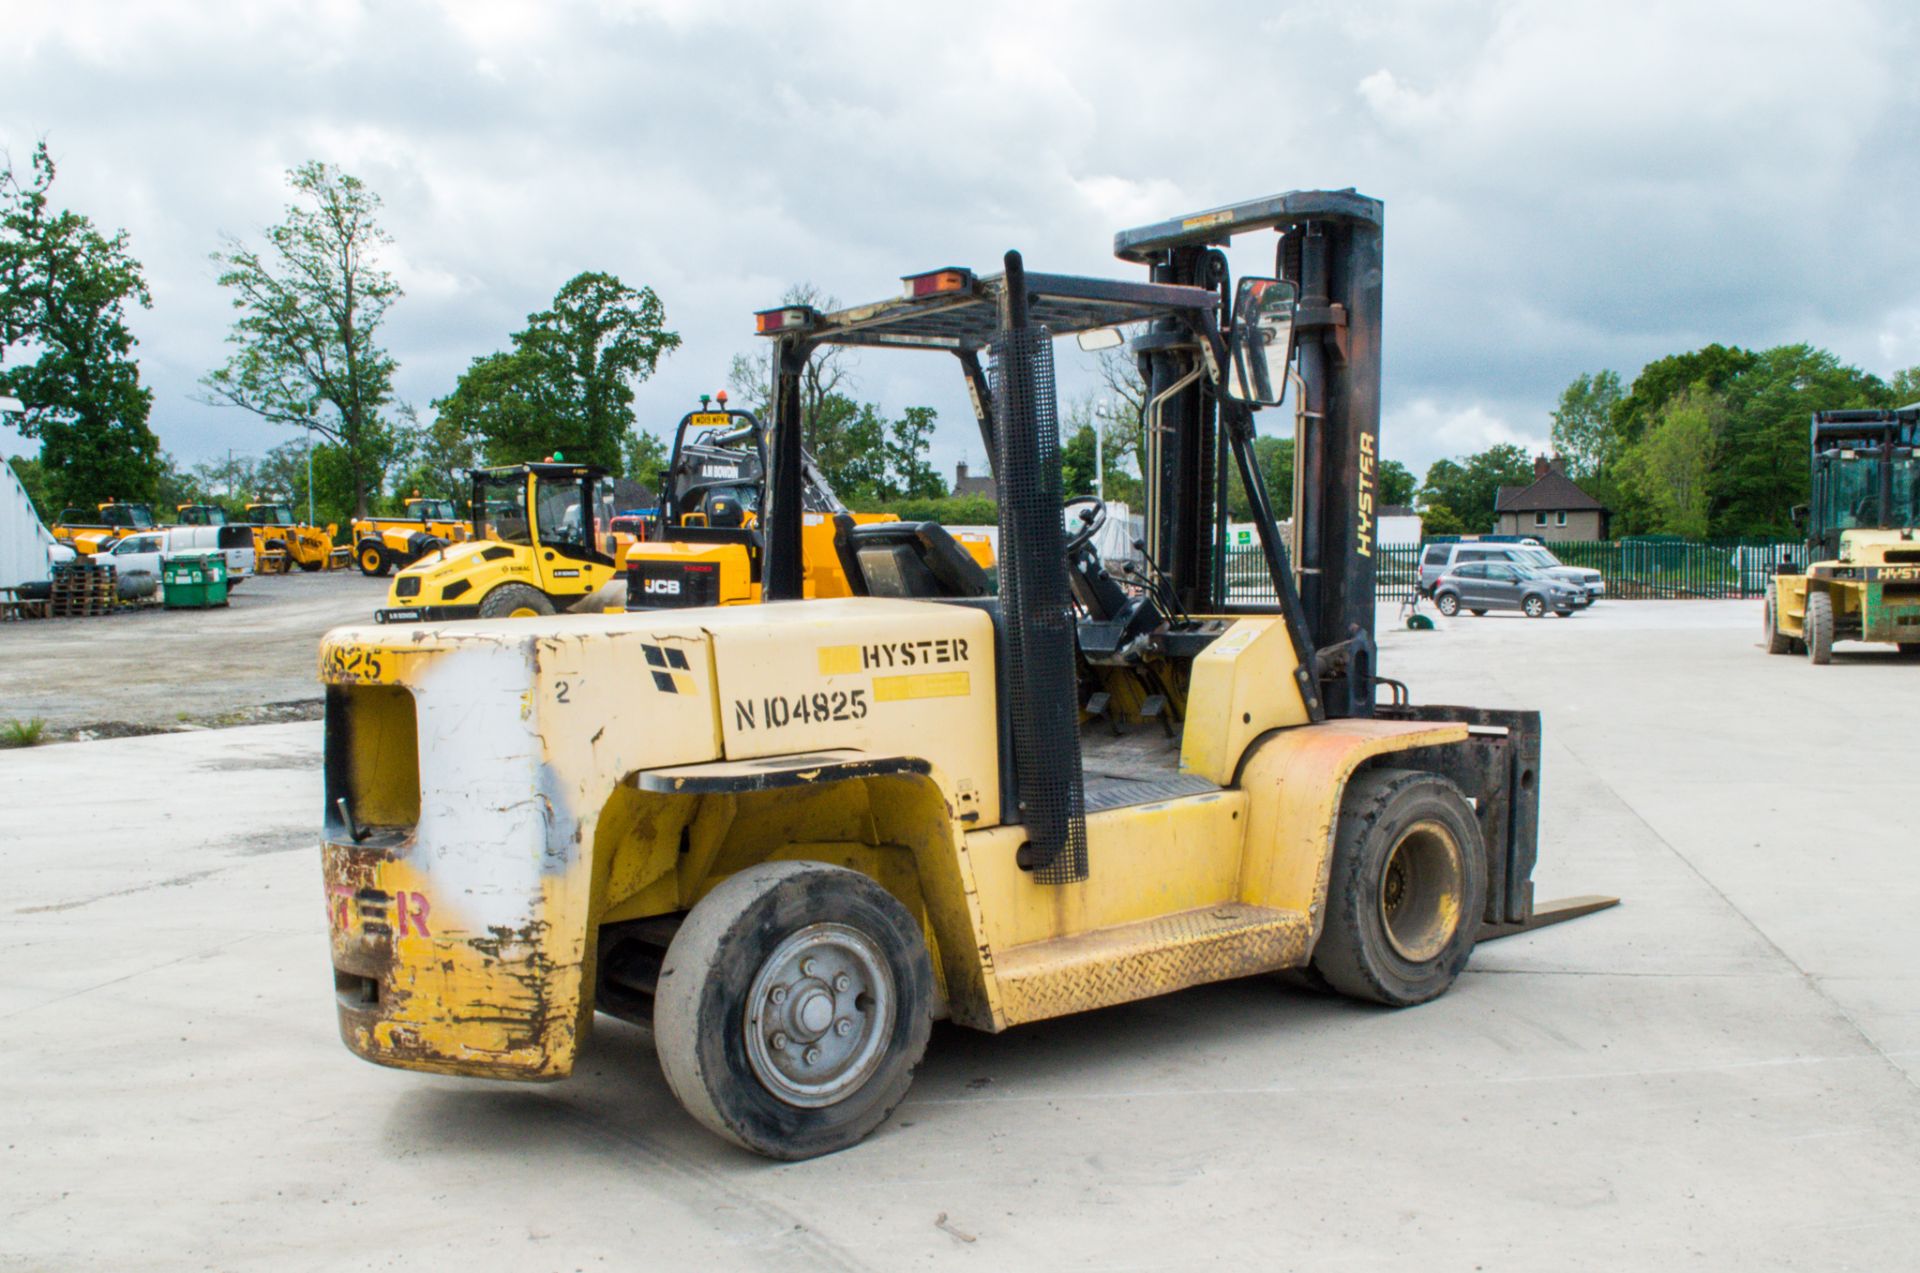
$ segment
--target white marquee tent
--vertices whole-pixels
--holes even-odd
[[[40,519],[11,465],[0,459],[0,587],[14,587],[27,582],[45,582],[49,577],[49,548],[55,541]]]

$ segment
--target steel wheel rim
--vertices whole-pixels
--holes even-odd
[[[1529,597],[1524,604],[1525,611],[1529,617],[1538,617],[1545,612],[1545,603],[1536,597]]]
[[[370,550],[362,554],[362,564],[365,569],[369,571],[377,570],[379,563],[379,556]]]
[[[779,1101],[805,1109],[834,1105],[859,1089],[878,1069],[892,1033],[897,1000],[892,969],[877,943],[859,930],[839,923],[816,923],[790,934],[765,958],[748,991],[744,1019],[747,1059],[755,1078]]]
[[[521,606],[510,611],[508,617],[515,618],[536,617],[538,612],[531,607]]]
[[[1379,917],[1389,943],[1398,956],[1411,963],[1424,963],[1441,953],[1453,939],[1461,921],[1461,896],[1464,872],[1460,846],[1452,832],[1438,821],[1417,822],[1405,830],[1387,856],[1379,885]]]

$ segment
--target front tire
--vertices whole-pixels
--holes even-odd
[[[1344,995],[1398,1008],[1432,1000],[1449,989],[1469,959],[1486,899],[1487,873],[1485,850],[1477,819],[1458,787],[1440,776],[1409,770],[1377,769],[1357,774],[1349,783],[1340,809],[1322,934],[1311,959],[1312,968],[1334,989]]]
[[[1778,619],[1778,584],[1769,583],[1765,598],[1763,614],[1763,633],[1767,652],[1771,655],[1783,655],[1793,652],[1793,639],[1780,630]]]
[[[1807,656],[1813,665],[1825,665],[1830,663],[1833,643],[1834,621],[1831,595],[1822,591],[1808,591],[1803,632]]]
[[[550,615],[556,613],[552,601],[540,590],[521,584],[502,584],[489,591],[478,605],[478,616],[484,618],[517,618]]]
[[[654,1013],[656,1048],[668,1085],[687,1112],[709,1130],[751,1151],[786,1161],[811,1158],[855,1145],[879,1126],[903,1098],[928,1042],[933,974],[919,925],[894,897],[863,874],[815,862],[771,862],[748,868],[728,878],[695,906],[667,949],[658,982]]]
[[[356,555],[357,563],[363,575],[370,577],[383,577],[390,573],[392,565],[382,545],[369,541],[361,544]],[[302,562],[303,568],[308,568],[307,563]]]
[[[1538,595],[1527,595],[1522,601],[1522,610],[1527,617],[1536,619],[1543,616],[1547,608],[1544,599]]]
[[[1458,596],[1452,593],[1440,593],[1435,600],[1436,609],[1444,616],[1451,618],[1458,614],[1460,607],[1460,602]]]
[[[1474,617],[1483,617],[1489,612],[1483,608],[1474,608],[1469,611]]]

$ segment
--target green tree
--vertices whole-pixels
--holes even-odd
[[[1379,501],[1384,505],[1405,506],[1410,505],[1414,502],[1419,480],[1404,464],[1394,460],[1381,461],[1378,472]]]
[[[1496,523],[1495,502],[1500,486],[1526,486],[1534,480],[1534,469],[1526,452],[1517,445],[1502,443],[1470,456],[1436,461],[1429,469],[1419,495],[1421,507],[1428,517],[1435,506],[1444,506],[1466,531],[1454,533],[1483,533],[1493,530]]]
[[[658,493],[662,477],[671,458],[667,444],[658,436],[649,431],[636,428],[628,431],[621,440],[622,459],[621,470],[624,476]]]
[[[12,367],[0,366],[0,391],[23,400],[26,410],[12,421],[24,437],[38,441],[45,494],[54,511],[67,506],[86,507],[109,499],[150,500],[160,468],[159,442],[148,425],[152,392],[142,386],[133,353],[136,342],[125,322],[128,304],[151,307],[141,265],[131,256],[125,230],[104,236],[84,214],[51,208],[49,193],[57,172],[44,141],[35,147],[29,176],[22,178],[7,160],[0,169],[0,362],[17,359]]]
[[[480,443],[490,463],[519,463],[556,453],[620,473],[626,460],[622,444],[633,427],[634,388],[653,373],[660,358],[680,344],[679,335],[664,328],[664,307],[650,287],[631,288],[610,274],[587,271],[564,283],[549,309],[530,315],[527,328],[511,336],[513,349],[476,358],[448,396],[434,403],[437,413]]]
[[[1902,406],[1920,403],[1920,365],[1897,370],[1889,382],[1889,391],[1892,402]]]
[[[1093,423],[1082,423],[1066,437],[1060,451],[1064,494],[1068,497],[1093,494],[1096,489],[1096,433]]]
[[[1255,456],[1276,520],[1285,520],[1291,516],[1294,475],[1294,439],[1261,435],[1256,437],[1254,444]],[[1250,500],[1240,479],[1238,465],[1230,460],[1228,466],[1228,512],[1231,519],[1246,520],[1252,516]]]
[[[44,470],[38,458],[22,456],[9,457],[8,462],[43,522],[51,523],[60,510],[52,506],[47,494]]]
[[[1701,385],[1668,399],[1649,428],[1645,430],[1622,461],[1627,483],[1656,514],[1655,530],[1694,539],[1705,538],[1709,530],[1714,466],[1726,413],[1724,400]]]
[[[379,327],[402,289],[376,259],[391,239],[377,224],[380,198],[356,178],[331,165],[312,160],[287,173],[296,197],[281,224],[266,229],[266,248],[259,252],[233,237],[211,257],[221,268],[218,283],[231,291],[233,308],[239,312],[227,341],[234,347],[226,365],[203,378],[212,402],[240,407],[275,423],[313,430],[337,448],[346,472],[355,513],[364,513],[400,443],[384,412],[391,399],[396,362],[378,342]]]
[[[1624,396],[1619,375],[1609,369],[1590,375],[1583,373],[1563,390],[1557,407],[1552,414],[1551,441],[1555,452],[1562,458],[1566,475],[1577,482],[1594,478],[1607,469],[1615,458],[1614,410]]]
[[[937,415],[933,408],[921,406],[906,407],[902,416],[888,424],[886,445],[890,484],[902,498],[940,498],[947,494],[946,483],[926,458],[937,426]]]

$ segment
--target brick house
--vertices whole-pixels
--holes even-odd
[[[1494,533],[1532,536],[1545,542],[1601,540],[1607,538],[1609,510],[1565,475],[1562,460],[1543,456],[1535,458],[1535,481],[1526,486],[1501,486],[1496,493]]]
[[[952,489],[953,496],[983,496],[988,499],[997,499],[997,485],[992,475],[976,476],[970,475],[968,463],[964,460],[956,464],[956,474]]]

